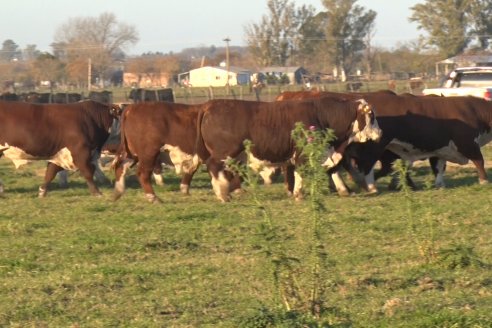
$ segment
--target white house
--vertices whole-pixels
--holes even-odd
[[[228,81],[230,86],[239,85],[247,85],[250,81],[252,73],[251,71],[243,68],[232,66],[230,67],[228,72],[226,67],[216,66],[205,66],[196,69],[190,70],[189,74],[183,73],[179,74],[181,84],[188,84],[194,87],[210,87],[208,86],[217,87],[226,86]],[[227,77],[229,74],[229,80]]]

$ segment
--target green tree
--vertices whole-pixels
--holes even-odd
[[[28,61],[35,60],[40,54],[41,56],[41,51],[38,50],[36,45],[30,44],[26,46],[26,48],[22,51],[24,60]]]
[[[17,44],[12,40],[8,39],[4,41],[2,45],[2,49],[0,51],[0,59],[3,61],[10,61],[14,59],[20,59],[21,57],[21,51],[17,48],[19,48]]]
[[[492,37],[492,0],[471,0],[470,15],[471,15],[470,20],[472,28],[471,27],[470,34],[476,37],[479,43],[479,48],[484,50],[488,48]]]
[[[110,13],[104,13],[96,17],[80,17],[68,19],[70,20],[58,28],[55,35],[54,52],[62,59],[68,61],[68,66],[72,67],[71,72],[76,75],[72,77],[81,80],[81,73],[88,70],[82,68],[87,66],[88,60],[91,59],[93,73],[98,75],[101,81],[109,77],[114,59],[121,59],[122,53],[125,48],[138,42],[138,34],[134,26],[118,22],[114,14]]]
[[[31,69],[30,69],[33,79],[38,82],[43,81],[48,81],[52,82],[59,81],[64,78],[64,66],[62,62],[57,58],[50,53],[44,52],[39,55],[35,60],[31,62]]]
[[[349,73],[362,58],[363,52],[366,48],[367,35],[371,34],[374,28],[374,23],[377,13],[372,10],[367,10],[363,7],[356,4],[357,0],[322,0],[323,5],[328,11],[324,13],[325,21],[325,50],[329,55],[330,64],[337,69],[339,73]]]
[[[268,15],[264,15],[259,23],[254,23],[246,26],[245,31],[248,48],[253,55],[258,65],[263,66],[277,65],[282,66],[289,64],[302,47],[301,45],[306,36],[300,32],[303,25],[313,16],[315,11],[313,7],[304,5],[296,9],[294,2],[289,0],[267,0],[267,6],[269,11]]]
[[[469,21],[470,6],[471,0],[426,0],[425,2],[414,5],[411,9],[413,12],[409,20],[418,24],[418,29],[423,30],[429,34],[424,39],[428,45],[437,47],[442,56],[447,57],[453,56],[462,52],[468,45],[470,40],[467,36],[467,25]]]

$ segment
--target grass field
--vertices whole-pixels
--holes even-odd
[[[191,196],[179,194],[179,179],[170,171],[165,173],[166,186],[155,189],[165,203],[153,205],[147,203],[134,177],[129,177],[127,193],[117,202],[111,202],[111,185],[102,186],[103,197],[91,197],[84,182],[77,173],[71,174],[69,189],[59,189],[55,183],[47,198],[37,199],[37,189],[42,179],[45,163],[34,163],[15,170],[11,162],[0,158],[0,176],[6,187],[5,197],[0,198],[0,327],[264,327],[269,322],[282,327],[302,327],[302,320],[293,315],[278,319],[281,305],[275,297],[271,255],[265,255],[265,247],[279,242],[287,254],[300,262],[293,268],[301,294],[309,291],[311,265],[307,261],[311,241],[309,199],[297,203],[285,196],[281,182],[257,189],[262,208],[253,204],[250,191],[234,196],[232,203],[220,204],[212,193],[207,173],[201,171],[193,181]],[[420,189],[415,192],[392,192],[387,190],[388,177],[379,182],[381,193],[375,197],[359,193],[346,199],[328,193],[324,198],[325,211],[322,216],[321,236],[328,260],[323,272],[323,310],[321,318],[312,322],[324,322],[324,327],[492,327],[492,185],[478,185],[475,169],[468,167],[450,167],[447,173],[447,189],[437,190],[426,187],[430,178],[428,166],[422,165],[414,170],[414,177]],[[263,224],[262,209],[268,210],[279,234],[273,239],[266,238],[259,230]],[[486,158],[492,160],[492,148],[486,147]]]

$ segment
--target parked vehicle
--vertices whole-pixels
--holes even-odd
[[[439,88],[426,88],[421,92],[425,95],[454,96],[473,96],[483,98],[488,100],[492,100],[492,67],[464,67],[462,68],[457,68],[448,74],[448,75],[442,82]]]

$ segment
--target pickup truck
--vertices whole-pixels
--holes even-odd
[[[454,96],[473,96],[483,98],[487,100],[492,100],[492,67],[464,67],[462,68],[457,68],[449,73],[438,88],[426,88],[421,92],[425,95]]]

